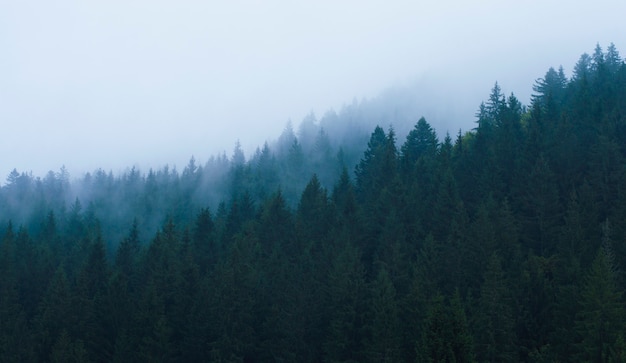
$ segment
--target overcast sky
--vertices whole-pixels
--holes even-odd
[[[0,0],[0,181],[14,168],[40,176],[65,164],[74,177],[98,167],[117,172],[135,164],[143,169],[176,164],[180,171],[192,154],[201,162],[224,150],[229,156],[238,138],[248,153],[265,140],[276,138],[290,118],[296,125],[312,110],[320,117],[327,110],[358,99],[373,97],[391,85],[417,81],[474,106],[460,110],[458,120],[450,120],[453,130],[473,128],[474,113],[497,79],[506,93],[514,92],[527,104],[533,80],[544,75],[549,66],[564,65],[567,75],[582,52],[591,52],[598,41],[605,48],[611,41],[626,56],[626,2],[599,0],[593,2],[477,0],[471,1],[266,1],[56,0]]]

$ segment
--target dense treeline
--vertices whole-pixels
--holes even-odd
[[[331,135],[309,119],[314,137],[297,137],[289,126],[271,150],[267,144],[247,162],[238,146],[231,158],[219,157],[198,168],[193,159],[181,174],[166,169],[144,175],[133,169],[119,178],[101,171],[80,179],[84,189],[72,184],[64,169],[41,180],[14,171],[0,191],[2,213],[23,226],[7,222],[0,246],[0,353],[3,361],[182,361],[438,362],[555,361],[626,362],[626,312],[624,302],[626,246],[626,66],[613,45],[580,58],[570,79],[552,67],[536,84],[531,106],[525,107],[512,95],[504,97],[497,83],[477,114],[478,124],[473,131],[440,140],[426,120],[421,119],[400,143],[393,129],[375,128],[365,148],[340,148]],[[149,232],[148,225],[159,225],[157,233]],[[301,175],[316,171],[303,182]],[[64,209],[69,195],[76,198]]]
[[[331,188],[346,165],[355,165],[365,148],[370,130],[366,131],[359,123],[368,124],[370,119],[360,114],[362,110],[372,108],[365,102],[347,106],[338,114],[329,111],[318,123],[312,113],[303,120],[296,135],[290,122],[276,141],[264,144],[247,160],[238,141],[230,158],[224,154],[213,156],[203,165],[199,165],[193,156],[181,172],[168,166],[144,174],[135,166],[118,175],[99,169],[71,181],[69,173],[63,166],[58,172],[51,171],[42,178],[15,169],[10,173],[4,186],[0,190],[0,222],[3,227],[10,221],[21,224],[32,233],[38,233],[43,219],[51,210],[60,221],[65,221],[82,212],[98,219],[108,243],[107,248],[114,250],[133,220],[137,219],[138,230],[146,235],[153,235],[169,218],[178,225],[190,225],[201,208],[226,209],[243,194],[248,194],[254,203],[260,204],[279,188],[291,209],[297,205],[302,191],[312,175],[316,174],[324,187]],[[326,129],[334,129],[339,136],[331,136]],[[350,127],[352,132],[346,132],[345,127]]]

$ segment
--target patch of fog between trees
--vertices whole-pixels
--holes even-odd
[[[118,244],[136,219],[142,236],[152,236],[170,219],[183,226],[191,226],[195,216],[202,208],[209,208],[212,214],[222,213],[246,192],[257,205],[278,189],[292,208],[296,206],[302,191],[313,174],[317,175],[322,185],[330,191],[345,167],[352,174],[365,149],[371,133],[377,125],[395,130],[397,143],[401,143],[420,117],[425,117],[442,139],[447,131],[455,135],[463,124],[472,125],[473,114],[468,115],[453,97],[446,97],[445,90],[436,88],[426,89],[423,83],[416,82],[411,84],[389,88],[373,99],[357,101],[344,105],[339,112],[330,109],[319,120],[312,112],[298,124],[296,131],[290,121],[279,137],[258,147],[252,155],[245,155],[238,141],[229,157],[226,153],[210,156],[204,164],[199,164],[193,156],[182,171],[167,165],[157,169],[141,170],[135,166],[117,174],[100,169],[72,178],[64,167],[57,172],[51,171],[42,178],[13,170],[2,188],[0,220],[5,225],[10,219],[15,226],[23,225],[33,232],[39,230],[45,217],[52,211],[61,226],[71,218],[96,219],[110,235],[104,236],[109,243]],[[452,107],[453,100],[457,107]]]

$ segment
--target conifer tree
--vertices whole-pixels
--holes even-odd
[[[400,325],[396,295],[396,291],[385,267],[381,266],[377,276],[373,282],[370,291],[371,296],[369,306],[371,317],[368,328],[370,335],[369,342],[367,343],[365,360],[369,362],[395,362],[399,360],[401,339],[400,334]]]
[[[494,252],[489,260],[481,289],[478,311],[475,313],[473,325],[477,358],[480,361],[516,361],[516,340],[510,292],[508,281],[502,268],[502,263],[499,256]]]
[[[364,307],[366,296],[365,271],[362,264],[358,249],[354,247],[352,243],[342,235],[338,234],[336,248],[332,255],[331,265],[327,274],[328,287],[326,299],[327,303],[326,315],[328,320],[327,333],[322,344],[325,360],[333,362],[355,362],[363,359],[364,329]]]
[[[420,361],[438,363],[465,362],[473,362],[474,360],[472,349],[472,339],[469,332],[465,315],[459,293],[457,291],[446,305],[443,295],[437,295],[432,299],[424,326],[424,330],[422,340],[417,349]]]
[[[438,142],[436,133],[422,116],[411,131],[407,135],[405,143],[402,145],[401,150],[400,164],[404,175],[408,176],[413,175],[414,165],[417,160],[421,158],[434,158],[438,149]]]
[[[607,362],[617,353],[618,341],[624,334],[625,311],[622,298],[623,292],[616,283],[616,273],[612,254],[609,246],[605,244],[598,252],[590,270],[584,280],[581,291],[580,308],[576,317],[576,329],[581,339],[577,345],[578,351],[578,358],[582,361]]]

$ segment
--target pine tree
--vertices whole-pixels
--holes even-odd
[[[326,306],[326,315],[328,322],[326,336],[322,343],[325,360],[331,362],[356,362],[363,359],[364,311],[364,305],[366,297],[365,271],[362,264],[358,249],[354,247],[350,241],[342,235],[338,234],[336,248],[331,258],[331,265],[327,273]]]
[[[624,63],[624,62],[614,44],[611,42],[607,49],[605,56],[605,63],[607,68],[609,72],[613,74],[617,72]]]
[[[78,290],[77,313],[81,337],[85,338],[85,346],[90,360],[97,361],[109,361],[112,354],[115,337],[115,333],[107,316],[107,306],[105,302],[107,293],[109,278],[109,269],[107,264],[104,243],[99,235],[91,246],[87,259],[78,276]]]
[[[623,292],[616,283],[616,273],[613,261],[613,257],[609,246],[605,244],[598,252],[589,272],[582,284],[580,306],[576,318],[576,329],[581,339],[577,345],[578,351],[578,359],[582,361],[609,362],[611,358],[616,353],[616,345],[624,333],[625,311],[622,299]]]
[[[413,176],[414,166],[418,159],[423,158],[434,158],[438,150],[438,139],[435,131],[426,121],[422,116],[411,131],[407,135],[405,143],[402,145],[401,150],[400,164],[404,175],[409,176]]]
[[[194,252],[194,259],[202,272],[205,272],[211,270],[215,264],[220,260],[220,252],[218,248],[214,229],[215,229],[211,214],[208,208],[202,208],[196,218],[195,224],[192,237],[192,249]]]
[[[393,177],[396,173],[396,154],[394,134],[391,132],[387,136],[381,127],[377,127],[372,134],[363,158],[356,167],[355,171],[356,179],[356,190],[359,200],[371,202],[377,198],[379,192],[393,180]]]
[[[554,243],[557,235],[557,226],[562,216],[558,190],[556,182],[556,177],[550,166],[548,160],[541,155],[536,161],[532,171],[528,176],[527,184],[528,186],[522,199],[523,221],[525,225],[524,227],[526,231],[525,235],[526,243],[533,248],[536,254],[541,255],[549,255],[553,252],[555,247]]]
[[[568,81],[561,65],[557,72],[554,68],[550,67],[543,78],[538,79],[533,87],[533,91],[537,93],[531,96],[532,106],[537,105],[540,107],[546,112],[550,114],[555,114],[554,110],[549,110],[550,105],[560,105],[563,99]]]
[[[205,349],[209,351],[202,354],[206,357],[210,355],[210,360],[243,361],[258,358],[260,339],[259,313],[262,290],[260,284],[262,277],[260,268],[261,248],[256,234],[252,225],[247,225],[242,232],[234,238],[233,245],[223,263],[218,264],[214,273],[207,278],[201,285],[202,292],[201,296],[208,296],[208,302],[197,300],[191,310],[194,315],[200,318],[204,317],[206,326],[198,319],[195,330],[201,334],[198,336],[205,345],[208,340],[210,344]]]
[[[575,64],[573,72],[573,80],[581,82],[587,81],[590,75],[591,69],[592,59],[590,55],[584,52],[580,57],[577,63]]]
[[[474,360],[472,349],[472,338],[469,332],[465,315],[460,296],[457,290],[447,305],[442,295],[437,295],[432,299],[426,320],[424,324],[424,331],[421,343],[418,346],[418,353],[420,361],[437,363],[468,362],[473,362]]]
[[[511,304],[511,297],[509,291],[508,281],[502,268],[502,263],[498,255],[494,253],[490,257],[482,286],[478,309],[474,317],[473,327],[477,357],[479,361],[516,361],[516,338],[514,328],[513,312]]]
[[[314,174],[302,193],[298,207],[296,217],[297,228],[300,233],[300,239],[305,243],[310,244],[311,248],[314,243],[316,248],[320,248],[326,240],[326,237],[332,226],[328,196],[326,190],[322,188],[316,174]]]
[[[139,237],[138,224],[136,219],[135,219],[127,237],[122,241],[118,247],[116,255],[115,264],[116,271],[124,275],[126,279],[133,280],[136,278],[135,274],[141,248]]]
[[[365,361],[372,362],[398,362],[400,355],[400,346],[401,342],[400,331],[400,323],[396,298],[396,291],[390,278],[384,266],[381,267],[376,278],[372,283],[370,290],[371,297],[370,298],[369,309],[371,316],[368,328],[369,334],[369,342],[367,343]]]
[[[79,332],[75,330],[78,328],[75,314],[70,287],[63,268],[59,267],[55,273],[47,290],[46,294],[39,307],[39,311],[35,320],[36,332],[36,338],[38,350],[38,360],[43,361],[48,360],[51,354],[57,338],[61,336],[64,331],[68,334],[67,329],[72,329],[75,334]]]

